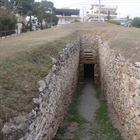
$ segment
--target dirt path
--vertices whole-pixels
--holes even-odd
[[[94,118],[94,114],[97,109],[98,109],[99,105],[99,103],[96,97],[96,93],[92,84],[91,86],[92,83],[89,81],[87,82],[86,83],[86,84],[83,90],[83,93],[80,100],[79,111],[81,116],[86,120],[91,122],[91,120],[92,122]]]
[[[86,130],[87,132],[90,131],[91,127],[94,127],[92,126],[91,125],[91,124],[94,120],[95,116],[95,112],[98,108],[99,107],[99,103],[96,97],[96,93],[91,81],[87,81],[85,86],[83,90],[83,93],[80,99],[79,109],[79,113],[84,119],[88,121],[85,126],[86,126]],[[84,137],[81,137],[81,140],[91,140],[91,137],[89,133],[86,133]]]

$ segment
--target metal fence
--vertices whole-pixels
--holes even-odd
[[[0,31],[0,37],[1,39],[4,38],[15,35],[16,35],[18,34],[14,31],[16,30],[9,30],[5,31]]]

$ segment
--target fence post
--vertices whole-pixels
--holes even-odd
[[[2,40],[2,32],[0,30],[0,37]]]
[[[6,30],[5,32],[5,39],[6,37]]]
[[[11,37],[12,35],[15,31],[13,30],[9,30],[5,31],[0,31],[0,38],[2,39],[4,36],[6,39],[7,35]],[[16,35],[18,35],[18,32],[16,32]]]

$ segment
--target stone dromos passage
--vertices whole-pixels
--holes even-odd
[[[39,97],[32,99],[37,106],[26,116],[19,116],[15,118],[12,122],[5,124],[3,130],[4,140],[51,140],[55,135],[60,124],[64,117],[71,102],[73,95],[77,89],[78,79],[82,82],[84,81],[84,76],[89,76],[93,78],[95,83],[100,83],[102,92],[105,96],[109,104],[111,104],[114,108],[115,112],[124,128],[128,136],[128,140],[140,140],[140,75],[140,63],[136,61],[134,65],[128,61],[119,53],[110,48],[108,44],[102,42],[98,36],[86,35],[81,37],[73,44],[69,44],[60,54],[60,58],[57,63],[53,65],[52,69],[48,75],[38,82],[40,86],[39,91]],[[21,120],[19,121],[13,121],[15,120]]]
[[[80,67],[79,66],[80,72],[79,74],[80,78],[80,82],[82,83],[84,81],[84,77],[88,77],[93,79],[95,83],[99,83],[99,64],[98,47],[98,41],[96,37],[94,36],[95,37],[88,36],[84,36],[80,38],[81,43],[80,54],[80,61],[79,59]]]

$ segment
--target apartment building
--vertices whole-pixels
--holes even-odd
[[[66,24],[74,22],[75,20],[79,20],[80,22],[80,9],[75,9],[64,8],[60,9],[56,9],[56,15],[59,19],[58,24]]]
[[[100,5],[100,8],[99,5],[93,5],[95,4],[91,5],[91,8],[89,12],[87,12],[86,16],[86,20],[89,21],[101,21],[103,22],[109,19],[116,19],[117,17],[117,6],[110,6],[104,5]]]

